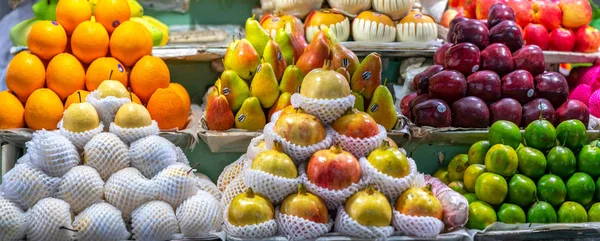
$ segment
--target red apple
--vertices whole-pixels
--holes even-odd
[[[508,0],[507,4],[512,8],[516,16],[516,21],[519,26],[524,27],[531,22],[532,18],[532,5],[530,1],[528,0]]]
[[[512,98],[522,103],[526,103],[533,99],[535,90],[534,89],[534,79],[532,75],[528,71],[524,70],[517,70],[508,74],[502,78],[502,97],[507,98]]]
[[[445,61],[446,53],[447,50],[455,44],[452,43],[445,43],[437,49],[434,55],[433,60],[436,65],[445,65]]]
[[[560,8],[557,4],[547,1],[542,0],[532,1],[532,22],[537,24],[541,24],[545,26],[550,32],[554,29],[559,28],[561,24],[563,14]]]
[[[453,115],[452,126],[456,127],[473,128],[484,128],[488,127],[490,118],[490,113],[488,108],[485,102],[479,98],[472,96],[468,96],[470,97],[465,97],[453,103],[452,108]]]
[[[590,3],[586,0],[561,0],[558,5],[562,11],[562,26],[566,28],[575,29],[586,25],[590,23],[592,19],[592,9]]]
[[[443,100],[437,99],[429,99],[415,106],[412,110],[411,116],[412,116],[416,125],[421,126],[429,126],[438,128],[445,127],[449,127],[452,121],[452,117],[450,108]]]
[[[487,19],[489,10],[493,4],[498,3],[505,3],[508,1],[504,0],[477,0],[476,5],[476,18],[479,19]]]
[[[462,9],[447,9],[443,14],[441,18],[440,23],[441,25],[447,28],[449,28],[450,22],[453,19],[458,15],[462,13]]]
[[[552,30],[552,31],[549,36],[549,50],[561,51],[565,51],[569,52],[573,50],[574,49],[576,40],[574,32],[571,30],[563,28],[559,28]]]
[[[417,97],[417,93],[415,92],[412,93],[402,98],[401,103],[401,110],[402,114],[410,119],[410,110],[409,105],[410,101]]]
[[[463,13],[464,17],[469,18],[471,19],[476,18],[476,10],[477,0],[465,0],[464,11]]]
[[[496,121],[503,120],[511,121],[518,126],[520,126],[522,118],[522,105],[517,100],[510,98],[504,98],[494,103],[489,106],[490,116],[490,123],[495,123]]]
[[[332,190],[342,190],[355,183],[358,183],[361,177],[361,170],[357,159],[351,154],[343,150],[338,146],[334,146],[329,149],[317,151],[317,152],[313,154],[307,165],[306,173],[309,181],[314,184],[320,187]]]
[[[455,8],[459,8],[464,6],[465,0],[449,0],[449,6]]]
[[[590,114],[589,110],[586,104],[578,100],[570,99],[572,100],[568,100],[563,104],[556,110],[556,116],[557,124],[567,120],[573,119],[577,119],[583,122],[585,126],[588,126]]]
[[[536,76],[545,72],[545,59],[542,49],[535,45],[526,45],[517,51],[513,53],[513,57],[514,65],[515,69],[520,69],[528,71],[532,75]]]
[[[549,46],[549,36],[548,31],[543,25],[539,24],[530,23],[525,27],[523,35],[524,40],[526,45],[535,45],[539,46],[542,50],[548,50]]]
[[[490,7],[488,15],[487,22],[488,28],[492,27],[505,20],[508,20],[515,21],[516,19],[514,11],[507,4],[501,3],[495,3]],[[480,20],[483,21],[485,20]]]
[[[467,83],[464,75],[457,71],[453,70],[445,70],[436,74],[429,78],[429,96],[432,98],[437,98],[443,100],[451,105],[455,101],[462,98],[466,95],[467,87]]]
[[[589,53],[593,53],[598,52],[598,48],[600,47],[600,31],[592,27],[588,26],[582,26],[576,31],[575,35],[576,41],[574,51],[579,52]]]

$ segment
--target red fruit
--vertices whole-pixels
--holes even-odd
[[[437,49],[434,55],[433,60],[435,64],[443,66],[445,61],[446,53],[447,50],[455,44],[452,43],[445,43]]]
[[[571,30],[563,28],[558,28],[553,30],[552,30],[549,36],[549,50],[560,51],[570,52],[574,49],[576,40],[574,32]]]
[[[440,65],[432,65],[426,69],[422,72],[416,75],[413,79],[413,86],[417,91],[418,94],[424,94],[429,93],[429,79],[434,75],[444,70],[444,67]]]
[[[552,104],[554,108],[558,108],[567,100],[569,95],[569,91],[568,84],[565,78],[562,74],[555,72],[546,72],[535,77],[534,81],[536,86],[536,96],[542,98],[548,99]]]
[[[474,73],[467,78],[467,96],[474,96],[479,98],[485,102],[493,102],[499,100],[501,96],[501,80],[499,76],[495,72],[489,71],[479,71]]]
[[[480,51],[478,47],[471,43],[460,43],[455,45],[448,49],[446,53],[445,64],[446,69],[456,70],[467,76],[479,70],[480,58]]]
[[[505,20],[493,27],[489,31],[489,43],[501,43],[505,45],[513,52],[519,50],[523,45],[523,41],[522,32],[520,28],[515,21]]]
[[[503,44],[499,43],[495,43],[490,45],[486,48],[480,53],[481,60],[480,61],[480,66],[482,70],[488,70],[496,72],[499,76],[503,76],[513,71],[514,69],[514,63],[512,55],[510,49]]]
[[[532,5],[530,1],[528,0],[508,0],[507,4],[512,8],[516,16],[516,21],[519,26],[524,27],[532,21]]]
[[[532,23],[544,25],[544,27],[550,31],[560,27],[562,19],[563,14],[560,8],[557,4],[550,1],[540,0],[532,1]]]
[[[535,45],[539,46],[542,50],[548,50],[549,48],[549,37],[548,30],[543,26],[544,25],[531,23],[532,24],[529,24],[525,27],[523,37],[526,45]]]
[[[308,180],[312,183],[320,187],[332,190],[342,190],[359,181],[361,176],[361,170],[357,159],[351,154],[343,150],[338,146],[334,146],[326,150],[321,150],[314,153],[308,163],[306,172]]]
[[[465,77],[460,72],[453,70],[445,70],[436,74],[429,79],[429,96],[432,98],[436,98],[444,100],[447,103],[452,103],[457,100],[460,99],[466,95],[467,87],[467,83]]]
[[[234,126],[234,117],[233,113],[230,108],[227,100],[224,95],[215,96],[208,104],[207,103],[205,120],[209,130],[222,131],[230,129]]]
[[[496,3],[505,3],[508,1],[504,0],[478,0],[476,3],[476,18],[479,19],[487,19],[489,11],[492,5]]]
[[[575,34],[576,41],[574,51],[576,52],[593,53],[598,52],[600,45],[600,31],[592,27],[588,26],[583,26],[578,29]]]
[[[364,112],[359,111],[353,108],[332,123],[332,128],[337,132],[348,137],[356,138],[361,139],[372,137],[379,133],[379,129],[376,121],[368,114]]]
[[[507,4],[498,2],[494,4],[490,7],[487,19],[488,25],[488,27],[492,27],[505,20],[508,20],[515,21],[516,19],[514,11]]]
[[[537,98],[524,105],[523,106],[523,118],[522,122],[523,126],[528,126],[532,122],[540,118],[540,109],[541,111],[542,118],[547,120],[552,123],[555,123],[555,110],[552,105],[548,100],[541,98]]]
[[[489,107],[490,113],[490,123],[495,123],[496,121],[503,120],[511,121],[518,126],[520,126],[522,118],[522,106],[517,100],[510,98],[505,98],[496,102]]]
[[[513,53],[513,60],[515,65],[515,69],[520,69],[525,70],[529,72],[535,76],[545,72],[545,58],[543,52],[539,46],[533,45],[526,45],[517,51]]]
[[[526,103],[534,97],[534,80],[532,75],[528,71],[522,70],[517,70],[508,74],[502,78],[502,96],[505,98],[512,98],[522,103]]]
[[[452,116],[451,111],[447,104],[443,100],[437,99],[431,99],[420,103],[413,108],[411,115],[414,119],[415,124],[419,126],[429,126],[438,128],[445,127],[450,127],[452,120]]]
[[[566,120],[575,119],[580,120],[586,126],[588,126],[590,113],[588,106],[584,103],[578,100],[568,100],[556,110],[556,117],[557,123],[561,123]]]
[[[414,92],[402,98],[401,103],[401,108],[402,114],[410,119],[410,111],[411,113],[409,106],[410,101],[414,99],[414,98],[418,96],[416,92]]]
[[[471,128],[484,128],[488,127],[490,114],[487,106],[485,102],[478,98],[473,96],[468,96],[470,97],[465,97],[453,103],[452,107],[453,117],[452,126],[458,127]]]

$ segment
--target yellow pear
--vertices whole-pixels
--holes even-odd
[[[125,104],[120,107],[116,114],[114,122],[118,126],[124,128],[133,128],[144,127],[148,126],[152,124],[152,120],[150,114],[147,109],[143,106],[134,102],[130,102]]]
[[[97,89],[99,90],[101,98],[105,98],[109,96],[113,96],[117,98],[127,98],[129,97],[129,93],[125,87],[121,82],[114,80],[104,80],[98,87]]]
[[[81,103],[77,103],[71,104],[63,114],[63,127],[67,130],[74,132],[84,132],[98,127],[100,122],[99,117],[95,108],[90,104],[85,102]]]

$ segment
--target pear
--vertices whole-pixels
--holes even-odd
[[[242,79],[238,76],[236,72],[231,70],[227,70],[222,73],[219,84],[220,84],[219,91],[220,89],[220,94],[224,95],[227,99],[231,111],[235,112],[239,110],[244,100],[248,98],[250,94],[249,88],[247,83]]]
[[[288,64],[293,62],[294,56],[294,47],[292,44],[292,40],[290,34],[287,33],[284,28],[280,28],[277,32],[275,37],[275,41],[279,46],[285,60]]]
[[[281,92],[285,92],[294,93],[299,92],[299,88],[301,85],[304,78],[304,74],[302,72],[297,66],[292,64],[293,65],[288,65],[284,72],[284,73],[280,82],[279,89]]]
[[[310,44],[303,54],[301,55],[296,64],[302,71],[305,76],[307,74],[314,69],[322,67],[324,64],[326,59],[329,59],[330,55],[329,39],[327,37],[325,31],[319,31],[315,36]]]
[[[381,83],[382,67],[382,63],[380,55],[376,53],[371,53],[364,59],[353,74],[350,83],[352,91],[359,92],[364,89],[362,94],[367,100],[371,99],[375,90]]]
[[[265,48],[267,44],[270,39],[269,33],[261,27],[260,23],[255,19],[255,15],[251,16],[253,17],[247,19],[245,26],[246,39],[249,41],[256,50],[260,54],[264,53]]]
[[[129,92],[121,82],[114,80],[104,80],[98,87],[97,89],[100,93],[100,98],[105,98],[109,96],[113,96],[117,98],[128,98],[129,96]]]
[[[213,130],[222,131],[230,129],[234,126],[234,117],[226,96],[219,94],[220,92],[219,88],[216,87],[215,90],[216,94],[208,101],[205,113],[205,119],[209,130]]]
[[[347,69],[343,67],[340,67],[336,69],[336,73],[337,72],[341,74],[345,77],[349,84],[351,79],[351,78],[349,73]]]
[[[65,129],[74,132],[83,132],[97,128],[99,125],[99,117],[97,112],[95,108],[90,104],[85,102],[81,103],[81,95],[79,95],[80,103],[75,103],[70,105],[65,111],[63,115],[63,125]]]
[[[354,97],[355,96],[354,108],[355,108],[360,111],[364,111],[365,101],[364,103],[364,98],[361,93],[356,92],[352,91],[351,93]]]
[[[350,74],[354,74],[360,63],[358,58],[355,53],[339,43],[336,43],[331,46],[332,67],[335,69],[342,67],[346,68],[346,69]]]
[[[279,97],[275,105],[272,106],[268,114],[268,120],[270,120],[272,115],[276,112],[285,108],[291,105],[291,94],[288,92],[283,92]]]
[[[228,47],[228,49],[224,57],[223,62],[225,69],[235,71],[238,75],[238,76],[247,81],[251,80],[255,73],[256,69],[260,63],[260,59],[259,54],[254,48],[250,42],[246,39],[242,39],[232,42]]]
[[[206,100],[207,106],[213,100],[220,94],[219,92],[220,84],[220,80],[219,78],[213,87],[211,87],[210,91],[206,96]]]
[[[375,90],[367,110],[367,113],[373,117],[377,123],[385,127],[388,131],[392,129],[395,125],[397,120],[397,113],[392,95],[388,89],[385,85],[379,85]]]
[[[279,95],[279,91],[278,82],[274,73],[273,68],[270,63],[262,63],[257,69],[256,73],[251,83],[250,90],[251,96],[257,97],[260,103],[263,108],[270,108],[276,101]]]
[[[279,45],[273,40],[269,40],[265,48],[263,55],[264,61],[272,65],[278,83],[281,79],[287,66],[287,63],[284,58]]]
[[[257,97],[248,97],[244,102],[235,117],[235,127],[240,129],[251,130],[258,130],[263,128],[266,123],[266,119],[264,113],[262,109],[259,101]]]
[[[152,123],[152,119],[147,109],[143,106],[134,102],[130,102],[125,104],[120,107],[115,116],[114,124],[118,126],[124,128],[136,128],[150,126]]]

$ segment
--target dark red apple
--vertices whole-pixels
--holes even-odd
[[[570,99],[572,100],[568,100],[556,110],[556,116],[557,124],[567,120],[574,119],[580,120],[587,127],[589,123],[590,112],[589,111],[588,106],[584,103],[578,100]]]
[[[418,94],[415,92],[412,93],[402,98],[401,103],[401,110],[402,114],[410,119],[410,110],[409,105],[410,101],[414,99]]]
[[[334,146],[329,149],[321,150],[313,154],[308,163],[306,169],[307,178],[312,183],[320,187],[332,190],[342,190],[355,183],[358,183],[361,177],[361,170],[357,159],[351,154],[343,150],[338,146]]]
[[[446,53],[445,64],[446,69],[451,69],[456,70],[467,76],[479,70],[480,58],[480,53],[479,48],[475,45],[471,43],[460,43],[455,45],[448,49]]]
[[[548,99],[552,104],[555,109],[561,106],[568,99],[569,93],[569,89],[568,84],[565,78],[562,74],[555,72],[546,72],[535,77],[534,81],[536,86],[535,91],[537,97]]]
[[[414,117],[412,114],[413,107],[425,101],[430,99],[429,95],[427,94],[420,94],[422,95],[417,95],[417,96],[410,100],[408,104],[410,113],[410,120],[414,122]]]
[[[512,52],[519,50],[523,45],[523,40],[522,33],[520,28],[515,21],[505,20],[493,27],[489,31],[489,43],[502,43],[506,45]]]
[[[474,73],[467,78],[467,96],[474,96],[479,98],[485,102],[493,102],[499,100],[501,97],[501,80],[499,76],[495,72],[491,71],[483,70],[485,71],[479,71]]]
[[[545,59],[544,54],[542,50],[539,46],[533,45],[526,45],[517,51],[513,53],[514,65],[515,69],[519,69],[529,71],[532,75],[536,76],[545,72]]]
[[[422,72],[416,75],[415,76],[413,80],[413,84],[418,94],[425,94],[429,92],[429,79],[434,75],[444,70],[444,67],[440,65],[432,65],[426,69]]]
[[[572,69],[571,70],[566,78],[568,83],[568,84],[571,91],[575,89],[580,83],[581,85],[581,81],[585,73],[591,69],[591,67],[576,67]]]
[[[470,19],[460,16],[462,17],[455,17],[450,23],[447,36],[447,42],[455,43],[454,42],[454,37],[456,29],[457,28],[455,28],[457,24],[464,21],[468,21]]]
[[[514,63],[512,55],[510,49],[503,44],[499,43],[494,43],[485,48],[480,54],[481,59],[480,62],[480,66],[482,70],[488,70],[496,72],[498,75],[503,76],[513,71],[514,69]]]
[[[540,110],[542,119],[545,119],[554,124],[555,122],[555,110],[552,105],[547,99],[541,98],[537,98],[524,105],[523,106],[523,111],[522,122],[523,126],[527,126],[532,122],[540,118]]]
[[[429,79],[429,94],[430,98],[437,98],[443,100],[447,103],[451,104],[455,101],[462,98],[466,95],[467,87],[467,83],[464,75],[457,71],[453,70],[445,70],[436,74]]]
[[[487,27],[483,22],[476,20],[469,20],[460,22],[455,26],[454,31],[452,42],[456,44],[461,43],[471,43],[477,46],[478,48],[483,49],[489,44],[489,31]]]
[[[519,126],[520,126],[522,118],[522,106],[517,100],[510,98],[504,98],[494,103],[489,107],[490,115],[490,123],[493,123],[497,121],[502,120],[510,121]]]
[[[434,55],[434,64],[440,65],[444,65],[445,63],[445,61],[446,51],[455,44],[451,43],[445,43],[437,49]]]
[[[532,75],[528,71],[522,70],[517,70],[505,75],[502,79],[502,98],[511,98],[515,99],[521,103],[526,103],[533,99],[535,91],[534,88],[534,79]]]
[[[514,12],[512,8],[510,8],[507,4],[500,2],[492,5],[489,10],[488,15],[488,19],[487,19],[489,27],[493,27],[505,20],[507,20],[516,21],[516,17]]]
[[[415,124],[419,126],[429,126],[438,128],[445,127],[449,127],[452,121],[452,117],[450,108],[443,100],[437,99],[429,99],[419,104],[414,107],[411,114],[415,120]]]
[[[488,127],[490,118],[489,110],[485,102],[479,98],[472,96],[468,96],[470,97],[465,97],[453,103],[452,108],[453,117],[452,126],[456,127],[473,128],[484,128]]]

